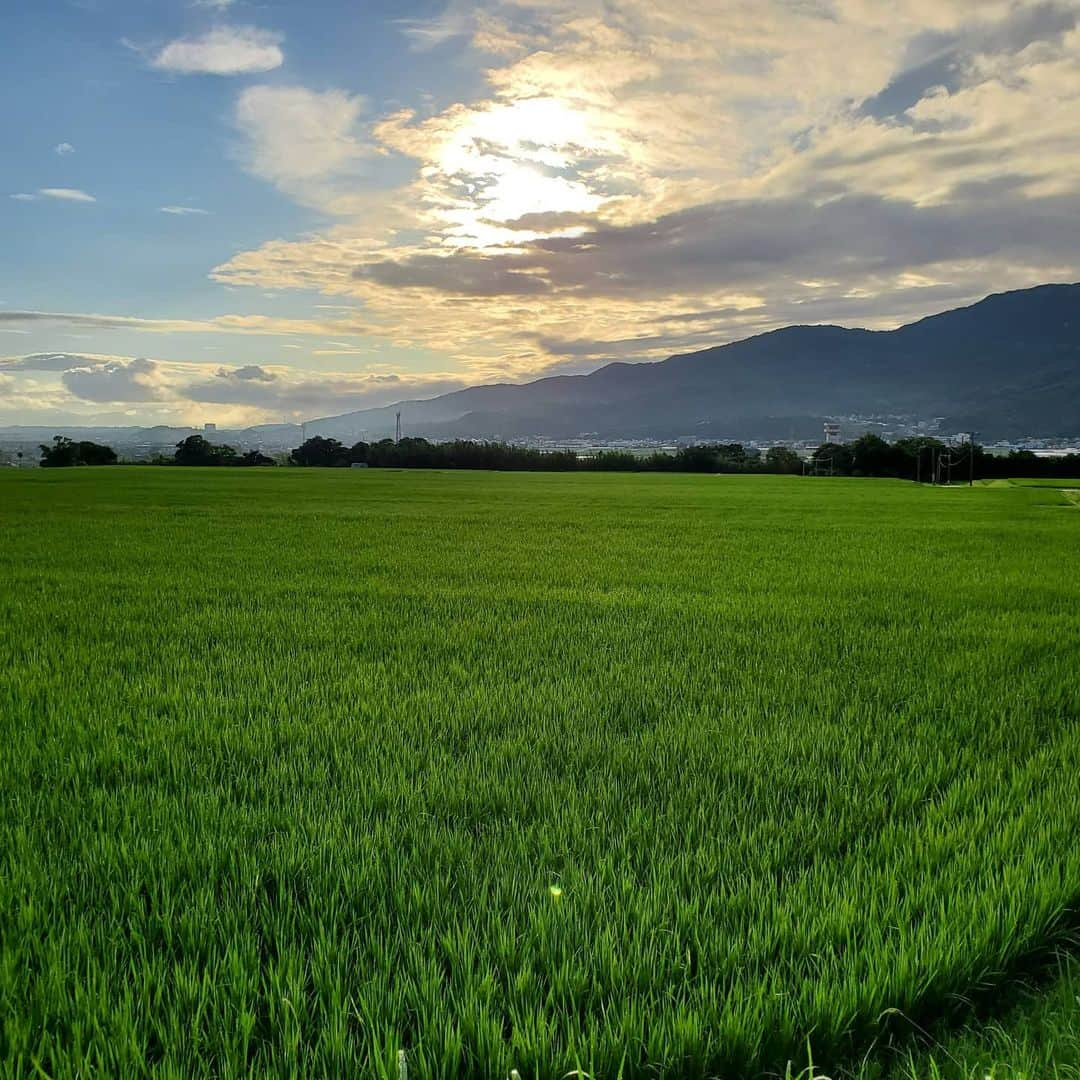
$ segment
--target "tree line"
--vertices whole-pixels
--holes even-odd
[[[981,445],[971,442],[956,445],[928,436],[909,437],[889,442],[874,434],[866,434],[851,442],[821,445],[813,452],[807,470],[816,475],[890,477],[929,483],[954,483],[977,479],[1002,479],[1012,477],[1048,478],[1074,478],[1080,476],[1080,454],[1070,454],[1057,457],[1041,457],[1029,450],[1015,450],[1006,455],[988,453]]]
[[[546,451],[494,442],[457,441],[432,443],[422,438],[387,439],[372,443],[359,442],[348,448],[333,438],[313,437],[289,454],[292,465],[342,468],[357,464],[373,467],[524,470],[794,474],[895,478],[942,483],[984,478],[1031,477],[1080,477],[1080,453],[1049,459],[1024,450],[996,456],[973,442],[957,446],[929,436],[909,437],[889,442],[874,434],[866,434],[850,442],[821,444],[807,460],[789,446],[774,446],[762,452],[739,443],[703,444],[643,455],[617,450],[603,450],[584,456],[572,451]]]
[[[547,451],[503,443],[462,440],[434,443],[422,438],[386,439],[347,446],[335,439],[315,435],[289,453],[287,463],[296,467],[344,467],[460,469],[519,471],[582,471],[801,474],[864,477],[889,477],[926,482],[958,482],[972,479],[1016,477],[1061,478],[1080,476],[1080,453],[1053,458],[1039,457],[1030,451],[1014,451],[1007,455],[991,455],[977,444],[953,445],[931,437],[909,437],[889,442],[874,434],[866,434],[850,442],[821,444],[807,460],[787,445],[768,448],[764,453],[739,443],[708,443],[644,455],[618,450],[602,450],[587,456],[571,450]],[[240,453],[230,446],[211,443],[200,435],[192,435],[178,443],[171,457],[157,456],[154,465],[274,467],[275,460],[256,450]],[[56,436],[52,446],[41,445],[43,467],[116,464],[118,455],[108,446]]]
[[[370,443],[359,442],[347,447],[335,439],[316,436],[309,439],[289,454],[290,463],[298,466],[337,467],[364,465],[371,467],[468,469],[522,471],[663,471],[700,472],[801,471],[801,458],[788,447],[773,448],[764,456],[737,443],[722,443],[681,448],[673,453],[639,455],[619,450],[602,450],[590,455],[582,455],[572,450],[544,450],[501,443],[460,440],[434,443],[422,438],[386,439]]]
[[[194,435],[176,444],[175,453],[170,457],[156,456],[151,460],[151,464],[171,464],[189,466],[272,466],[277,463],[271,458],[255,450],[240,454],[230,446],[211,443],[202,436]],[[51,445],[39,444],[41,454],[40,467],[71,467],[87,465],[113,465],[119,463],[118,455],[112,447],[88,441],[74,441],[66,436],[56,435]]]

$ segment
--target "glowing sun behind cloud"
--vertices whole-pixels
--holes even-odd
[[[551,96],[496,103],[486,108],[462,110],[448,126],[421,176],[431,185],[427,196],[438,217],[447,227],[443,240],[444,246],[485,248],[536,235],[503,227],[528,214],[587,214],[595,211],[606,201],[607,194],[593,186],[583,162],[621,156],[622,149],[612,134],[598,129],[585,109]]]

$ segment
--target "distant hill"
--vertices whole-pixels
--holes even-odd
[[[814,438],[825,418],[888,416],[926,420],[941,417],[946,430],[976,430],[986,438],[1080,434],[1080,284],[1051,285],[991,296],[972,306],[935,315],[892,331],[872,331],[831,326],[793,326],[696,353],[677,355],[658,363],[612,363],[588,375],[551,377],[524,384],[486,384],[423,401],[412,401],[308,422],[307,433],[330,435],[346,441],[390,435],[399,409],[407,432],[432,437],[563,438],[592,433],[604,437],[647,437]]]

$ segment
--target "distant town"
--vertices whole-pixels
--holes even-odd
[[[306,424],[283,424],[231,430],[209,422],[200,426],[108,427],[65,425],[0,428],[0,466],[36,468],[41,460],[41,446],[50,442],[55,435],[98,441],[113,446],[122,461],[133,463],[147,462],[172,453],[178,443],[196,433],[211,443],[230,445],[240,452],[258,451],[284,463],[292,449],[309,437]],[[888,441],[923,436],[958,445],[969,441],[971,433],[942,431],[939,419],[917,420],[908,418],[847,416],[823,420],[821,438],[796,440],[738,439],[720,433],[707,435],[681,434],[665,439],[628,438],[622,439],[601,438],[597,433],[582,432],[578,437],[554,439],[541,434],[523,438],[478,437],[478,441],[496,441],[508,445],[554,453],[569,451],[584,459],[599,453],[615,451],[644,457],[657,453],[673,453],[682,448],[719,443],[741,442],[748,450],[764,454],[773,447],[786,445],[808,461],[823,443],[846,441],[871,432]],[[1080,433],[1072,437],[1042,437],[1034,435],[1012,440],[979,440],[984,453],[1003,456],[1023,450],[1044,458],[1080,454]],[[419,434],[435,442],[448,441],[409,431],[405,434]],[[358,437],[365,440],[369,433],[360,430]]]

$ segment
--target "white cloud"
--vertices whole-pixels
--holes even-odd
[[[181,74],[210,74],[226,76],[266,72],[280,67],[284,60],[284,55],[280,47],[282,35],[252,27],[237,27],[219,26],[198,37],[181,38],[166,44],[151,61],[153,68]]]
[[[235,123],[247,140],[243,150],[246,166],[250,171],[303,201],[323,206],[333,201],[335,189],[334,180],[355,172],[357,165],[369,155],[370,149],[358,136],[359,121],[368,106],[365,98],[334,90],[319,93],[302,87],[254,86],[240,94],[235,111]]]
[[[192,207],[176,205],[171,205],[158,208],[161,213],[177,216],[204,215],[208,215],[210,212],[204,209]]]
[[[97,201],[95,197],[79,189],[63,188],[42,188],[37,191],[37,196],[58,200],[85,203],[93,203]]]
[[[70,155],[75,153],[75,147],[71,144],[67,142],[60,142],[54,149],[54,151],[57,155],[62,156]]]
[[[9,196],[13,200],[29,202],[30,201],[36,201],[39,196],[29,193],[21,192],[19,193],[14,193]]]
[[[225,11],[231,7],[237,0],[193,0],[192,7],[210,9],[221,12]]]

